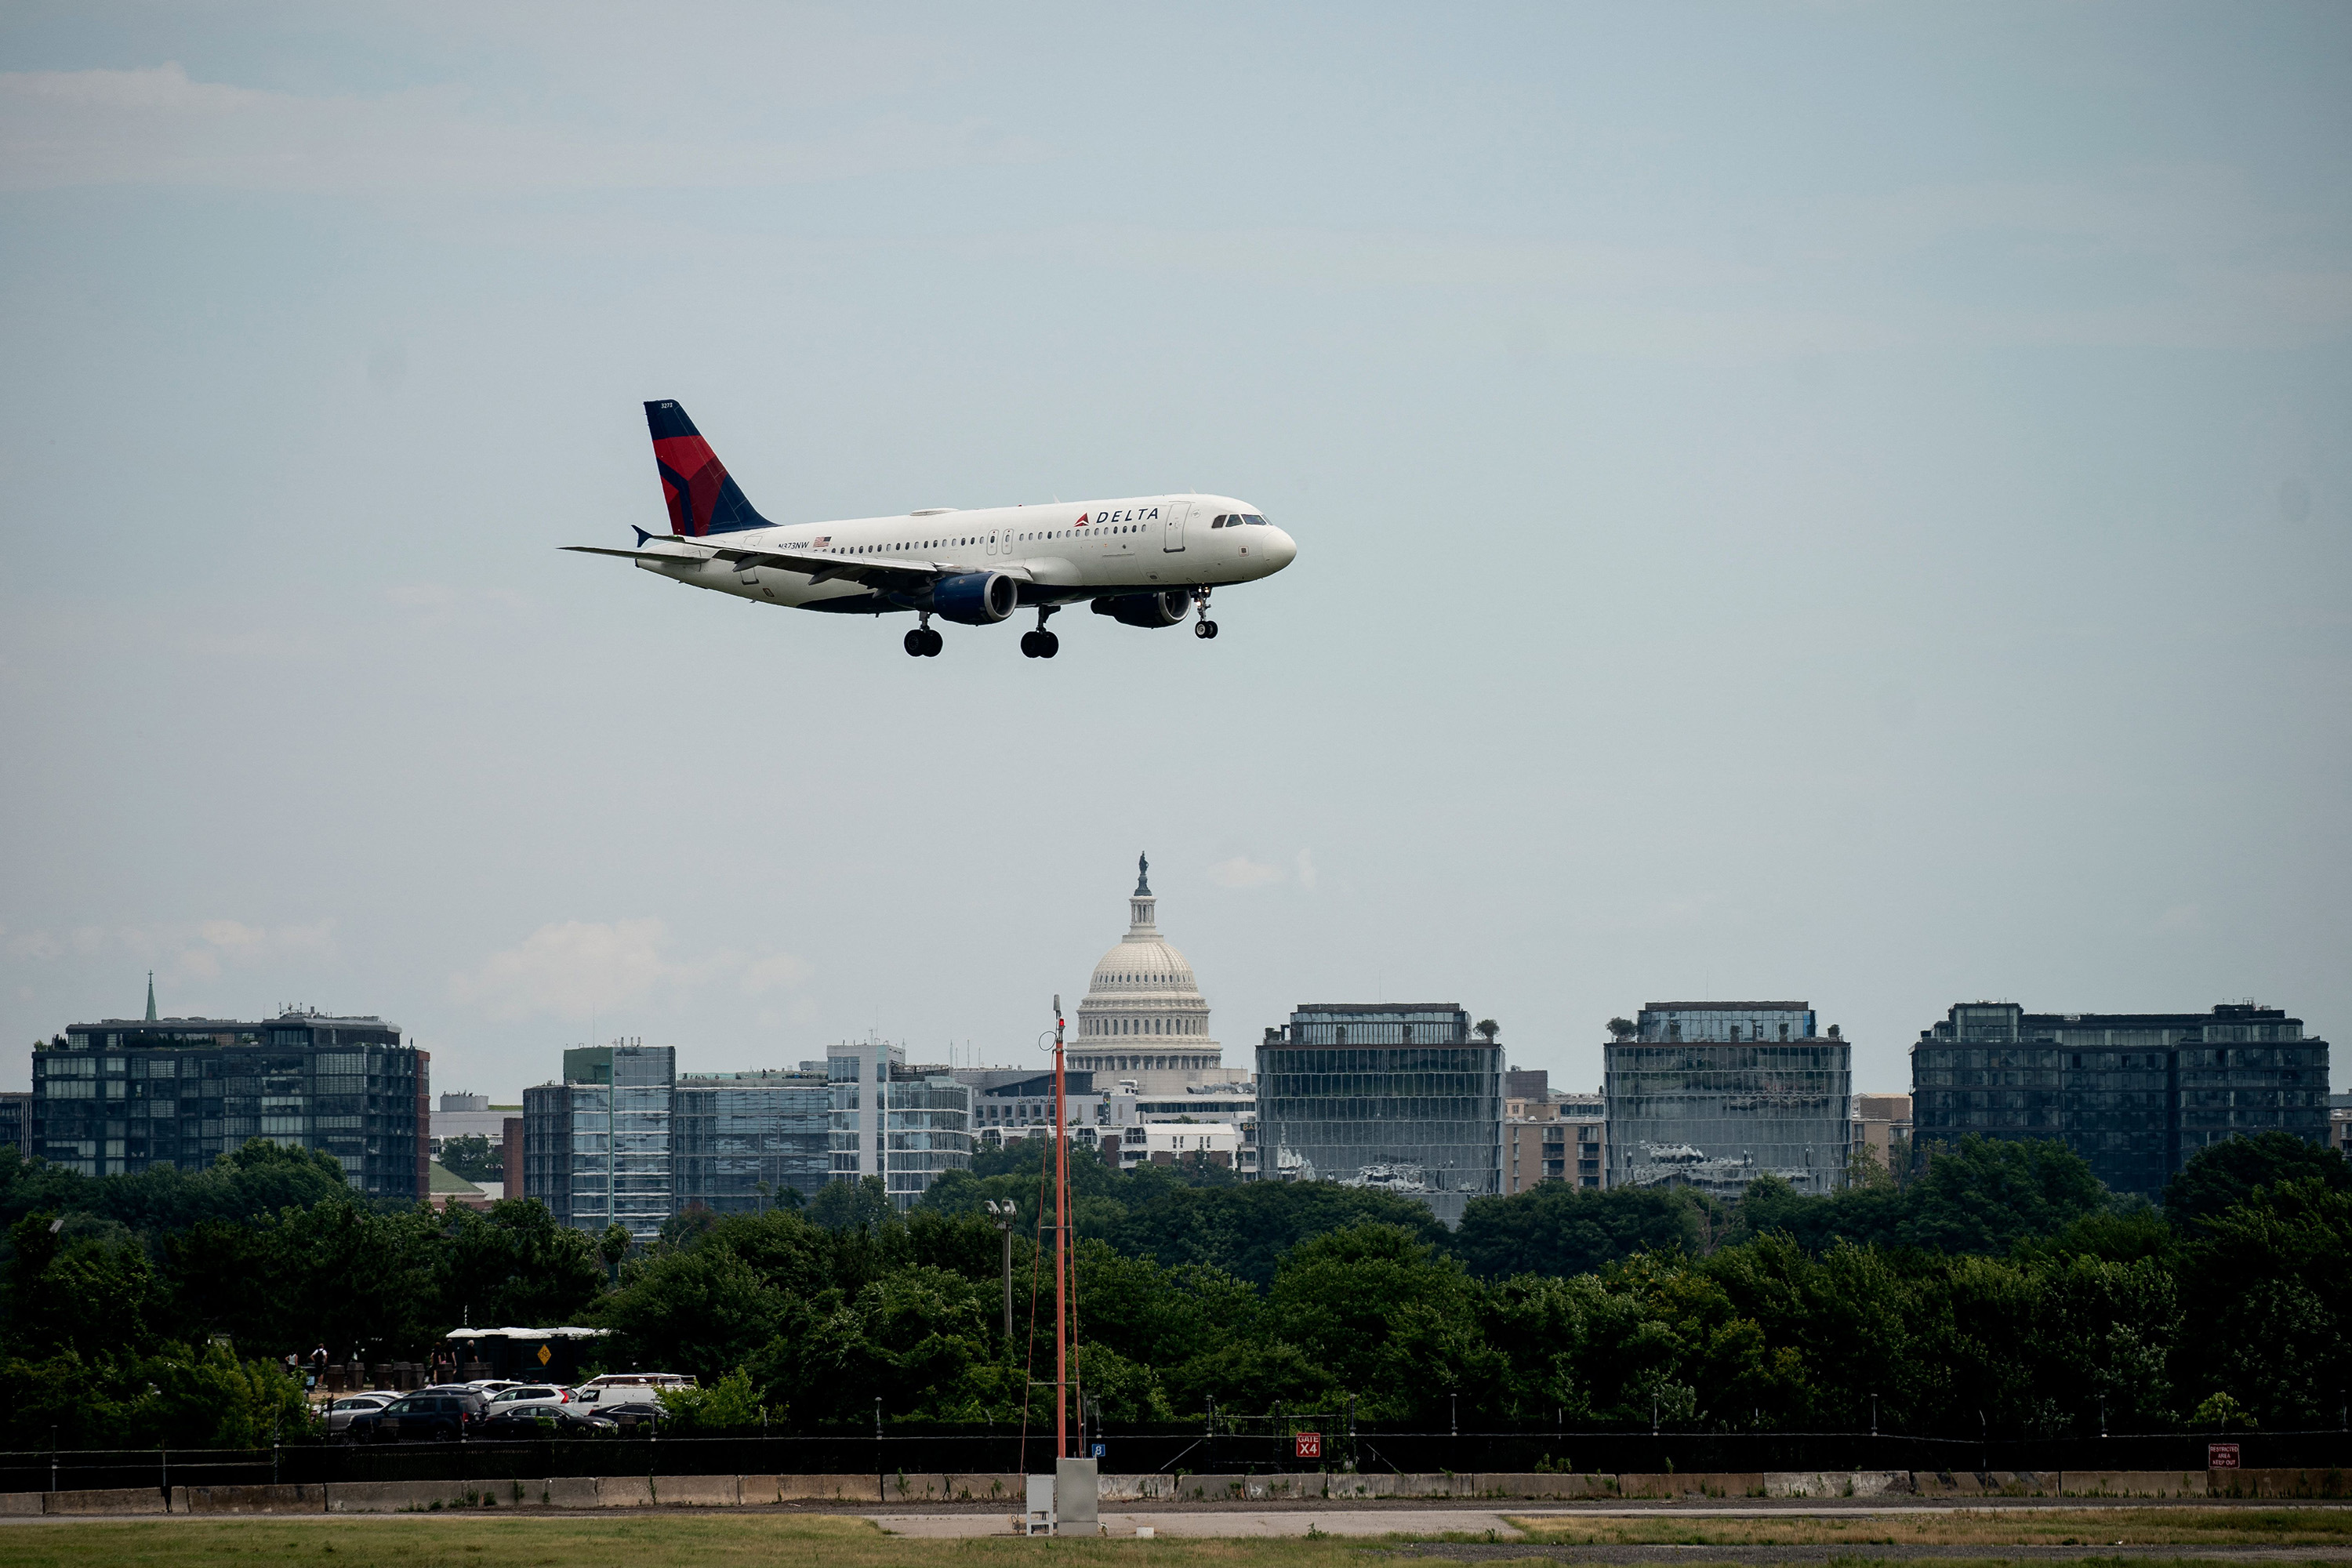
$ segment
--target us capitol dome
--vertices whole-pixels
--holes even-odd
[[[1221,1047],[1210,1035],[1209,1009],[1188,962],[1160,935],[1156,923],[1156,900],[1148,884],[1148,858],[1139,857],[1139,881],[1130,900],[1130,925],[1123,939],[1095,965],[1087,994],[1078,1007],[1076,1039],[1066,1049],[1070,1068],[1095,1072],[1097,1089],[1108,1089],[1118,1080],[1132,1080],[1142,1094],[1181,1094],[1187,1087],[1246,1080],[1247,1072],[1221,1066]]]

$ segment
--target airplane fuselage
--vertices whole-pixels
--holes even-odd
[[[714,558],[683,558],[709,546],[824,557],[845,564],[919,563],[941,573],[1002,573],[1020,582],[1023,605],[1075,604],[1111,595],[1210,588],[1250,582],[1278,571],[1297,554],[1294,541],[1246,503],[1223,496],[1183,494],[986,509],[928,510],[901,515],[732,531],[719,538],[677,540],[677,558],[637,559],[639,567],[691,585],[791,607],[857,614],[883,614],[912,607],[906,595],[877,583]]]

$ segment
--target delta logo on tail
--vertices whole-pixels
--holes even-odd
[[[771,526],[752,507],[677,403],[666,401],[646,403],[646,417],[674,533],[693,537]]]

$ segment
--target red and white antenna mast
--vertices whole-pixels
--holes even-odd
[[[1067,1430],[1070,1381],[1069,1360],[1071,1331],[1075,1327],[1070,1293],[1075,1262],[1071,1253],[1071,1221],[1064,1019],[1058,993],[1055,996],[1054,1079],[1055,1231],[1055,1276],[1056,1458],[1072,1457]]]

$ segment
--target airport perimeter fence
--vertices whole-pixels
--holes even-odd
[[[2210,1443],[2235,1443],[2242,1468],[2352,1468],[2352,1431],[2119,1434],[2113,1436],[1941,1438],[1879,1432],[1690,1432],[1633,1430],[1405,1431],[1349,1426],[1345,1411],[1227,1417],[1180,1426],[1086,1427],[1080,1439],[1106,1473],[1237,1475],[1354,1470],[1366,1473],[1462,1474],[1843,1471],[2203,1471]],[[898,1425],[731,1435],[376,1444],[306,1441],[263,1448],[0,1450],[0,1492],[269,1484],[345,1484],[388,1481],[498,1481],[584,1476],[761,1474],[872,1476],[886,1496],[894,1475],[1012,1475],[1051,1466],[1055,1437],[1050,1421],[1023,1436],[1016,1428]]]

